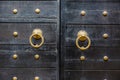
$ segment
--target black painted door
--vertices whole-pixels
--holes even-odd
[[[120,53],[120,5],[120,1],[118,0],[61,0],[61,59],[61,80],[120,80]]]
[[[40,0],[35,1],[27,0],[20,0],[16,1],[12,0],[7,0],[5,1],[0,1],[0,80],[59,80],[59,75],[58,77],[59,69],[59,65],[58,67],[59,61],[58,45],[59,37],[59,21],[58,23],[59,15],[59,4],[57,0],[46,0],[48,1]]]
[[[120,49],[120,34],[119,36],[120,30],[120,1],[118,0],[72,0],[38,0],[34,1],[28,0],[17,1],[11,0],[1,0],[0,3],[0,80],[120,80]]]

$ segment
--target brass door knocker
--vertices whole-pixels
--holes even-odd
[[[83,30],[80,30],[77,35],[76,42],[76,46],[81,50],[85,50],[89,48],[91,44],[91,41],[89,37],[88,36],[87,32]],[[80,46],[78,42],[80,41],[84,42],[82,41],[86,41],[87,40],[88,41],[88,45],[86,47],[82,46]]]
[[[31,36],[29,37],[29,41],[32,47],[37,48],[41,47],[42,46],[44,42],[44,38],[42,34],[42,30],[40,29],[34,29]],[[33,38],[39,40],[37,39],[41,39],[41,40],[40,44],[36,44],[34,45],[32,41],[32,37]]]

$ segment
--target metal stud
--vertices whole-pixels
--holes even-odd
[[[110,36],[106,33],[104,33],[103,36],[104,39],[106,39]]]
[[[18,57],[18,56],[19,55],[15,54],[12,56],[15,61]]]
[[[17,77],[15,75],[12,80],[17,80]]]
[[[37,76],[33,79],[36,80],[40,80],[38,76]]]
[[[103,59],[104,61],[108,61],[109,57],[108,59],[108,56],[104,56]]]
[[[83,61],[86,59],[85,56],[80,56],[80,60]]]
[[[41,57],[37,54],[33,56],[35,57],[34,58],[37,60]]]
[[[14,31],[16,32],[13,32],[13,36],[16,37],[18,36],[18,32]]]
[[[108,14],[108,12],[107,11],[103,11],[103,16],[107,16]]]
[[[17,9],[13,9],[13,14],[17,14],[18,10]]]
[[[86,14],[87,13],[83,10],[83,12],[82,10],[80,14],[82,15],[80,16],[85,16]]]
[[[35,13],[38,14],[40,13],[40,9],[36,8],[38,9],[35,9]]]

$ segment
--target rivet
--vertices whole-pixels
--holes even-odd
[[[40,9],[36,8],[38,9],[35,9],[35,13],[38,14],[40,13]]]
[[[16,32],[13,32],[13,36],[16,37],[18,36],[18,32],[14,31]]]
[[[108,59],[108,56],[104,56],[103,59],[104,61],[108,61],[109,57]]]
[[[81,16],[85,16],[86,14],[87,13],[83,10],[82,12],[81,10]]]
[[[13,77],[13,79],[11,80],[17,80],[17,77]]]
[[[14,57],[12,58],[16,60],[18,57],[17,53],[16,55],[15,53],[12,57]]]
[[[103,11],[103,16],[107,16],[108,14],[108,12],[107,11]]]
[[[104,39],[106,39],[110,36],[106,33],[104,33],[103,36]]]
[[[41,57],[37,54],[33,56],[35,57],[34,58],[37,60]]]
[[[37,76],[33,79],[36,80],[40,80],[38,76]]]
[[[13,9],[13,14],[17,14],[18,10],[17,9]]]
[[[80,60],[83,61],[86,59],[85,56],[80,56]]]

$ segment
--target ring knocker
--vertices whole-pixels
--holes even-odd
[[[42,30],[40,29],[34,29],[32,34],[29,38],[30,45],[35,48],[40,48],[42,46],[44,42],[44,38],[42,34]],[[39,40],[37,39],[41,39],[41,42],[38,44],[33,44],[32,39],[33,38]]]
[[[87,32],[82,30],[78,32],[76,40],[76,46],[81,50],[85,50],[89,48],[91,44],[91,41],[89,37],[88,36]],[[78,42],[80,41],[84,42],[82,41],[86,41],[87,40],[88,41],[88,45],[86,47],[82,46],[80,46]]]

